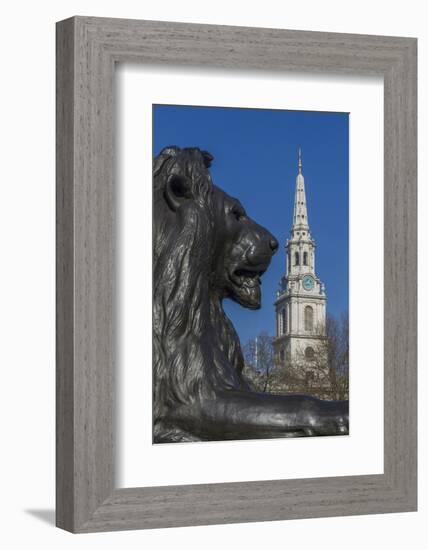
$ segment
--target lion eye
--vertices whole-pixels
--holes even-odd
[[[234,206],[231,210],[231,212],[237,221],[239,221],[245,217],[246,215],[245,211],[241,208],[237,206]]]

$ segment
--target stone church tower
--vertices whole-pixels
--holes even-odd
[[[316,275],[315,268],[315,256],[316,246],[311,234],[308,220],[304,178],[302,172],[302,156],[299,148],[298,159],[298,174],[296,179],[293,222],[290,233],[290,237],[286,243],[286,263],[285,274],[281,280],[275,304],[276,316],[276,337],[274,341],[275,356],[277,363],[283,365],[301,363],[307,364],[308,368],[313,361],[317,349],[325,339],[326,297],[324,285]]]

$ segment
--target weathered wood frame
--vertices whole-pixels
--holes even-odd
[[[327,33],[98,18],[76,17],[57,23],[57,526],[73,532],[82,532],[273,520],[327,516],[413,511],[417,508],[416,268],[417,112],[416,39],[408,38]],[[384,474],[344,477],[121,489],[114,487],[114,374],[115,216],[113,103],[115,62],[128,62],[173,64],[250,70],[327,72],[381,75],[384,79],[384,207],[385,295]]]

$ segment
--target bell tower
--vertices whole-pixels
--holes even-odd
[[[281,365],[285,365],[295,362],[310,364],[321,341],[325,340],[326,302],[325,286],[316,275],[315,267],[316,253],[316,245],[310,230],[308,218],[304,176],[302,172],[302,155],[299,147],[298,156],[298,173],[296,177],[293,220],[289,238],[285,245],[285,255],[286,259],[285,274],[281,279],[275,303],[276,321],[276,337],[274,341],[276,360]]]

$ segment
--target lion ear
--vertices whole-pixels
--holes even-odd
[[[171,174],[167,180],[164,193],[165,194],[165,198],[170,208],[175,211],[185,202],[190,199],[193,198],[191,182],[189,178],[185,176],[175,174]]]
[[[213,155],[212,155],[207,151],[201,151],[201,153],[203,157],[203,161],[206,168],[210,168],[211,164],[214,159]]]

